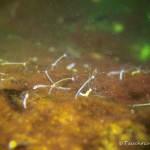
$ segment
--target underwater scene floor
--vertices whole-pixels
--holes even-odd
[[[144,40],[148,39],[147,34],[142,39],[137,31],[140,25],[132,30],[129,26],[134,24],[133,17],[126,21],[126,28],[117,23],[114,27],[115,20],[112,16],[107,20],[100,18],[92,9],[97,9],[97,3],[104,1],[88,1],[85,8],[85,2],[72,2],[64,3],[57,0],[53,2],[46,0],[44,2],[24,0],[22,2],[15,0],[14,2],[8,1],[8,4],[1,2],[0,27],[0,149],[5,150],[9,149],[12,150],[124,150],[128,149],[135,150],[144,150],[150,148],[150,79],[149,56],[150,46]],[[92,16],[98,18],[92,25],[90,21]],[[121,23],[123,17],[119,14],[117,18]],[[111,21],[114,28],[110,27],[109,21]],[[85,14],[88,9],[91,16]],[[138,51],[139,47],[144,50]],[[68,11],[64,11],[66,7]],[[78,5],[82,6],[79,9]]]

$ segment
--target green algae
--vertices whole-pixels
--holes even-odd
[[[149,60],[150,58],[150,46],[147,44],[145,44],[141,49],[140,60],[145,61]]]
[[[119,33],[124,31],[124,26],[120,23],[114,23],[113,27],[113,31],[116,33]]]

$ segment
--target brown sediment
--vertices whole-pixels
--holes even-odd
[[[48,79],[44,72],[34,68],[33,64],[28,66],[26,71],[24,68],[16,66],[13,67],[7,66],[7,73],[12,74],[19,82],[5,81],[1,82],[1,106],[0,104],[1,110],[0,116],[1,120],[0,126],[1,130],[1,146],[6,148],[11,140],[17,141],[19,149],[30,149],[34,150],[41,149],[70,149],[72,150],[77,149],[81,150],[88,149],[124,149],[125,147],[119,145],[119,141],[149,141],[149,120],[144,118],[149,115],[148,108],[133,108],[128,106],[137,103],[146,103],[149,86],[149,74],[138,74],[133,76],[130,74],[125,74],[122,81],[119,80],[119,75],[109,77],[106,73],[98,72],[92,86],[97,88],[91,93],[89,97],[85,98],[80,96],[75,101],[75,95],[77,91],[88,78],[92,71],[92,67],[86,74],[82,63],[78,60],[79,65],[77,75],[79,76],[75,82],[65,82],[61,85],[72,89],[69,91],[64,91],[56,89],[52,90],[51,95],[48,95],[49,88],[43,88],[35,90],[32,89],[35,84],[52,84]],[[64,60],[53,70],[48,70],[48,73],[55,82],[63,78],[72,76],[73,72],[68,71],[65,67],[70,61]],[[26,91],[29,92],[29,98],[27,101],[27,109],[24,109],[22,104],[23,98],[20,94]],[[132,149],[136,149],[138,147],[133,145]],[[89,88],[86,85],[83,91]],[[22,143],[26,143],[27,144],[21,147]],[[96,70],[99,70],[98,65]],[[48,66],[44,66],[45,69]],[[90,62],[89,57],[88,60]]]
[[[4,80],[0,80],[0,149],[8,149],[9,144],[14,140],[17,146],[13,149],[28,150],[110,150],[119,150],[130,149],[135,150],[139,148],[144,149],[149,148],[149,145],[144,146],[136,145],[132,146],[126,145],[120,145],[118,141],[143,142],[150,142],[150,126],[149,114],[150,116],[149,106],[145,107],[133,107],[134,104],[142,104],[149,103],[150,97],[150,72],[146,67],[141,69],[140,73],[133,75],[131,74],[135,67],[131,65],[126,65],[130,67],[123,68],[124,63],[132,57],[128,55],[124,56],[124,50],[135,42],[134,36],[130,38],[120,35],[107,33],[100,30],[88,31],[85,28],[86,22],[84,17],[86,12],[78,11],[84,16],[78,17],[74,14],[68,12],[68,14],[63,14],[61,9],[63,2],[57,1],[53,4],[53,9],[41,2],[27,0],[21,2],[15,1],[18,8],[14,17],[7,20],[7,13],[1,21],[0,29],[4,30],[0,37],[0,57],[3,61],[16,62],[27,62],[27,66],[15,65],[0,65],[0,73],[8,74],[13,77]],[[40,88],[33,91],[33,86],[38,84],[53,85],[44,72],[46,69],[50,77],[55,82],[65,78],[69,78],[76,74],[77,78],[74,82],[70,81],[63,81],[60,86],[71,88],[71,90],[60,90],[56,88],[52,89],[51,94],[48,94],[50,88]],[[87,98],[79,95],[75,101],[75,96],[80,87],[81,87],[93,73],[95,75],[95,79],[88,83],[82,90],[84,94],[90,86],[93,90]],[[67,53],[68,57],[59,62],[55,68],[51,71],[51,65],[56,59],[60,57],[63,53]],[[121,81],[118,75],[107,76],[110,71],[119,71],[126,68],[128,72],[124,73]],[[66,69],[66,66],[72,63],[76,63],[75,72]],[[44,12],[49,9],[49,16],[40,16],[41,3]],[[27,100],[27,110],[23,105],[24,95],[29,92],[29,97]],[[69,31],[68,27],[72,28],[73,23],[76,25],[75,31]],[[11,9],[11,5],[0,2],[4,5]],[[5,14],[8,10],[2,9],[0,12]],[[39,7],[33,7],[30,3],[37,4]],[[131,62],[139,64],[134,58]],[[30,14],[34,13],[34,20]],[[0,75],[0,79],[3,79],[3,75]],[[61,11],[62,16],[59,15]],[[81,1],[79,3],[83,5]],[[57,35],[55,32],[57,29]]]

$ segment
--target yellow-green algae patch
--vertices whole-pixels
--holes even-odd
[[[92,98],[92,102],[91,100],[82,98],[78,100],[71,99],[67,101],[62,100],[57,94],[57,100],[54,100],[49,97],[42,98],[34,102],[30,102],[30,107],[26,110],[17,111],[10,107],[7,103],[5,96],[1,95],[1,110],[0,117],[4,119],[2,119],[0,125],[0,129],[2,130],[0,140],[2,142],[1,145],[7,147],[9,142],[12,140],[16,141],[18,144],[26,143],[25,148],[28,150],[39,150],[60,149],[64,150],[68,149],[73,150],[96,150],[123,149],[119,145],[119,140],[138,141],[147,141],[150,139],[146,132],[145,127],[141,124],[136,121],[128,109],[121,106],[117,104],[113,104],[101,99]]]

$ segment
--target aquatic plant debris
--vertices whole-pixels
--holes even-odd
[[[79,0],[75,1],[57,0],[32,1],[28,0],[19,1],[19,0],[9,1],[0,0],[0,74],[0,103],[0,149],[5,150],[106,150],[123,150],[127,149],[134,150],[140,149],[141,150],[149,149],[150,137],[150,107],[149,103],[150,87],[150,59],[147,46],[149,47],[150,30],[149,26],[150,22],[150,14],[149,6],[146,1],[124,1],[114,0],[110,1],[102,0]],[[85,85],[75,99],[76,94],[85,83]],[[87,81],[92,75],[96,78]],[[129,143],[141,145],[125,145]],[[53,87],[49,94],[51,86]],[[93,71],[95,67],[97,70]]]
[[[80,87],[80,88],[77,92],[75,96],[75,98],[76,100],[79,94],[81,95],[84,95],[82,93],[80,94],[80,93],[82,90],[86,85],[88,83],[93,79],[96,77],[93,75]],[[90,91],[91,93],[91,90]],[[88,93],[89,93],[89,92],[88,91]]]
[[[25,110],[27,107],[27,101],[29,97],[29,93],[26,93],[23,100],[23,106]]]
[[[28,143],[27,145],[27,142],[18,142],[14,140],[10,140],[12,141],[9,141],[8,145],[8,149],[10,150],[14,150],[19,148],[24,147],[24,148],[27,147]]]
[[[60,56],[53,64],[52,62],[51,67],[52,65],[51,70],[55,69],[53,68],[56,67],[57,63],[62,59],[68,56],[67,55],[65,52],[62,56]]]
[[[74,63],[72,63],[67,66],[66,67],[67,70],[72,70],[75,66],[77,64]]]
[[[74,81],[76,79],[74,77],[70,78],[68,78],[62,79],[56,82],[53,81],[50,76],[49,76],[47,71],[45,71],[46,74],[49,80],[51,81],[52,85],[50,87],[49,94],[51,94],[51,90],[54,88],[56,88],[60,90],[70,90],[70,88],[58,86],[56,85],[59,84],[61,82],[68,80],[70,80]]]
[[[54,67],[53,70],[49,71],[50,72],[48,74],[48,70],[45,70],[44,72],[48,79],[51,83],[50,84],[46,84],[40,83],[42,84],[37,84],[33,85],[31,91],[33,90],[37,90],[38,93],[38,89],[50,88],[48,93],[50,96],[52,89],[55,89],[63,91],[61,92],[65,91],[72,92],[71,87],[65,87],[61,85],[63,85],[69,81],[72,81],[72,84],[69,84],[74,87],[76,83],[75,81],[81,82],[77,80],[80,75],[73,74],[72,77],[66,77],[62,78],[55,82],[54,82],[49,74],[50,73],[51,74],[54,70],[55,72]],[[93,88],[89,87],[89,83],[92,82],[93,79],[97,79],[99,77],[95,77],[99,74],[97,70],[98,69],[94,69],[91,74],[92,74],[83,84],[76,92],[75,97],[76,100],[78,97],[79,96],[88,98],[90,94],[95,88],[94,93],[99,90],[98,89],[94,87]],[[119,75],[119,80],[122,81],[123,81],[123,74],[125,74],[133,76],[137,74],[149,73],[150,72],[141,69],[141,68],[133,66],[133,68],[129,68],[125,67],[119,71],[113,71],[103,72],[103,74],[105,74],[109,77],[116,75]],[[0,73],[1,77],[1,81],[12,80],[18,81],[15,78],[8,74],[2,73]],[[24,95],[22,98],[23,100],[23,108],[26,109],[27,109],[27,101],[29,97],[29,93],[28,92],[24,93],[23,91]],[[67,57],[66,53],[65,53],[57,59],[52,65],[53,66],[53,64],[58,65],[58,70],[61,65],[57,64],[62,58]],[[66,68],[73,70],[75,63],[73,62],[74,63],[70,63]],[[20,65],[24,64],[29,63],[27,62],[25,63],[19,63]],[[83,71],[84,69],[84,65],[82,65]],[[13,65],[18,63],[13,62]],[[149,106],[146,104],[142,106]],[[87,84],[89,88],[87,90]],[[81,91],[84,89],[84,92]],[[103,96],[102,94],[101,96]],[[136,104],[135,105],[136,107]]]
[[[16,78],[8,74],[1,72],[0,73],[0,80],[3,81],[9,80],[13,80],[19,82],[15,79]]]
[[[141,107],[150,106],[150,103],[145,103],[143,104],[139,104],[129,105],[132,107]]]
[[[107,74],[109,76],[110,76],[114,75],[119,74],[119,79],[122,80],[123,80],[123,74],[127,72],[126,70],[122,70],[120,71],[112,71]]]
[[[79,92],[81,93],[79,93],[81,96],[88,97],[89,95],[92,91],[92,89],[90,87],[88,91],[86,91],[86,93]]]
[[[5,61],[1,62],[2,67],[3,66],[12,65],[19,65],[26,66],[27,64],[27,62],[14,62]]]
[[[96,149],[102,146],[103,150],[103,144],[107,141],[104,147],[111,148],[115,146],[115,144],[117,149],[118,147],[115,142],[116,138],[129,140],[135,139],[140,141],[149,139],[144,126],[139,123],[138,124],[134,122],[132,117],[137,115],[137,109],[150,107],[150,104],[146,102],[142,102],[142,98],[138,94],[136,87],[136,84],[140,84],[141,75],[146,82],[149,77],[149,70],[143,70],[142,68],[133,66],[127,67],[121,67],[121,69],[117,71],[112,71],[117,69],[102,71],[104,70],[99,71],[99,68],[91,65],[86,68],[83,63],[66,59],[66,62],[59,63],[51,70],[46,69],[48,65],[46,64],[40,68],[38,67],[34,68],[35,64],[27,66],[26,72],[17,71],[22,67],[18,66],[15,68],[12,64],[7,70],[7,74],[1,73],[1,78],[12,79],[11,75],[15,76],[19,83],[20,84],[9,83],[8,80],[3,80],[4,86],[1,87],[1,91],[5,92],[5,96],[2,95],[2,105],[5,105],[6,101],[9,103],[8,112],[13,110],[13,120],[16,126],[13,133],[8,130],[8,135],[11,135],[11,140],[7,142],[7,146],[11,150],[23,147],[27,148],[33,147],[32,144],[37,148],[36,144],[41,143],[49,150],[49,147],[53,149],[54,143],[65,143],[65,149],[67,149],[69,145],[63,141],[61,137],[57,140],[55,135],[60,135],[68,140],[77,135],[79,135],[80,140],[92,136],[97,137],[93,139],[99,142],[95,145]],[[127,93],[129,88],[131,89],[131,98],[132,100],[128,102],[127,100],[122,98],[122,102],[119,101],[121,96]],[[70,65],[76,63],[76,67],[78,71],[78,74],[66,69],[67,64]],[[53,142],[47,142],[44,136],[48,130],[51,134],[46,134],[46,138]],[[137,104],[133,101],[134,98],[138,99],[142,103]],[[29,141],[30,145],[26,144],[24,145],[22,141]],[[80,146],[81,150],[85,148],[80,144],[74,147]],[[14,69],[20,75],[18,75],[11,71]],[[33,132],[34,134],[29,137],[28,132]],[[132,130],[132,132],[126,132],[126,128]],[[149,91],[144,90],[143,95]],[[118,99],[120,104],[115,103]],[[130,107],[135,110],[129,111]],[[62,129],[57,131],[56,127]],[[91,138],[88,141],[89,144],[91,142]],[[111,141],[107,140],[111,137]],[[74,144],[74,140],[70,143]],[[107,145],[110,141],[111,145]],[[6,112],[7,117],[10,118]],[[21,106],[19,100],[21,100]],[[119,121],[115,118],[119,118]],[[82,135],[80,134],[82,129]],[[142,140],[140,138],[142,134]],[[6,126],[8,126],[6,121]],[[20,128],[19,126],[24,126]],[[41,132],[37,131],[41,130]],[[130,106],[126,107],[123,106]]]

